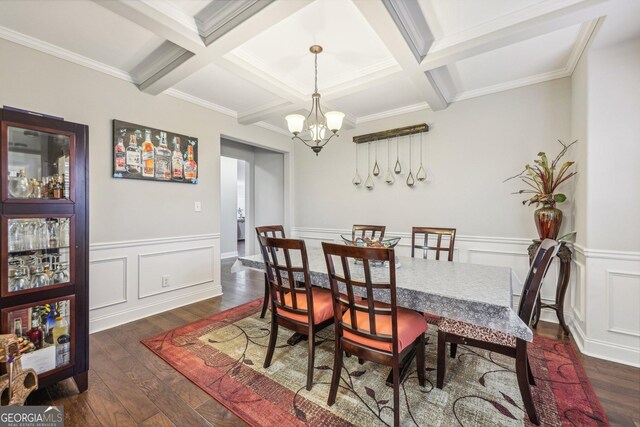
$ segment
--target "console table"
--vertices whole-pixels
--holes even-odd
[[[543,308],[551,309],[555,311],[559,321],[566,335],[570,334],[564,318],[564,304],[566,292],[569,284],[571,269],[572,252],[564,243],[559,250],[557,256],[560,262],[560,266],[556,288],[555,302],[551,304],[542,303],[540,293],[538,296],[535,312],[535,320],[531,327],[536,328]],[[535,255],[541,242],[540,240],[535,239],[532,244],[528,247],[528,251],[530,263],[532,262]]]

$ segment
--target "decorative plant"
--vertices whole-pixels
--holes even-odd
[[[505,180],[504,182],[518,178],[527,185],[527,188],[518,191],[511,194],[532,194],[529,198],[525,200],[521,203],[531,205],[533,204],[554,207],[556,203],[563,203],[566,199],[566,195],[556,192],[559,186],[564,182],[574,176],[577,172],[569,170],[576,163],[571,161],[563,163],[558,169],[558,164],[569,148],[578,141],[574,141],[568,145],[559,140],[557,141],[564,147],[550,164],[545,152],[538,152],[539,159],[534,160],[534,165],[527,164],[522,172]]]

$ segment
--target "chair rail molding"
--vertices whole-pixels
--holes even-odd
[[[177,307],[221,295],[222,291],[220,279],[220,233],[209,234],[95,243],[90,245],[89,264],[91,304],[90,308],[90,332],[93,333]]]

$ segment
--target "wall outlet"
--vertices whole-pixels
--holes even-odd
[[[162,287],[169,287],[170,285],[169,279],[170,277],[169,275],[166,275],[162,276]]]
[[[194,211],[197,212],[201,212],[201,202],[199,201],[195,201],[194,204]]]

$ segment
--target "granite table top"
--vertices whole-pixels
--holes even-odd
[[[533,338],[532,330],[518,317],[512,306],[511,268],[455,262],[427,260],[421,258],[397,257],[396,268],[396,282],[397,304],[403,307],[498,330],[531,342]],[[330,288],[324,255],[320,248],[307,248],[311,283],[325,288]],[[261,255],[239,257],[232,267],[232,272],[237,272],[247,268],[264,271],[264,262]],[[388,266],[371,267],[373,283],[388,281],[389,270]],[[353,279],[364,279],[362,266],[352,260],[350,270]],[[297,251],[291,251],[292,265],[301,265]],[[341,273],[341,263],[336,263],[337,274]],[[385,302],[386,295],[379,298]],[[378,300],[378,294],[373,296]]]

